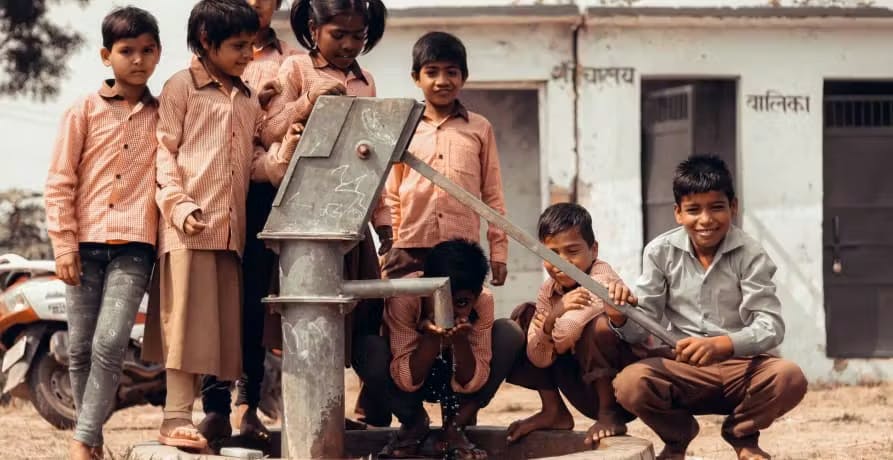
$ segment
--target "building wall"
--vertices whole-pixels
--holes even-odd
[[[788,329],[781,353],[801,364],[811,381],[854,381],[893,378],[893,360],[852,360],[835,362],[825,356],[822,259],[822,133],[823,79],[889,79],[893,73],[893,61],[885,51],[893,31],[861,28],[809,29],[783,28],[749,29],[732,27],[714,28],[622,28],[589,26],[580,39],[581,64],[588,67],[635,67],[637,76],[631,84],[582,82],[579,118],[581,131],[580,158],[581,203],[590,209],[600,233],[602,255],[627,278],[639,273],[642,238],[639,92],[642,77],[729,77],[738,79],[738,164],[737,184],[742,203],[742,226],[761,241],[779,267],[776,277]],[[787,95],[809,95],[809,113],[756,112],[746,105],[746,95],[765,94],[768,89]]]
[[[822,273],[822,104],[824,79],[884,79],[893,75],[893,61],[884,50],[893,32],[858,27],[745,29],[738,27],[622,27],[588,26],[579,37],[579,66],[596,68],[629,67],[636,69],[632,83],[595,83],[580,77],[576,96],[571,78],[553,77],[553,70],[573,60],[571,25],[505,25],[482,27],[392,27],[380,45],[361,61],[375,76],[381,97],[422,97],[408,76],[411,65],[411,47],[417,37],[429,30],[447,30],[461,36],[469,50],[470,86],[540,85],[543,95],[541,117],[543,206],[577,188],[579,201],[592,212],[600,244],[600,257],[612,264],[625,279],[632,281],[639,274],[643,244],[642,229],[640,99],[641,78],[737,78],[737,185],[742,204],[742,227],[762,242],[779,267],[776,277],[788,327],[781,353],[801,364],[811,381],[851,382],[893,378],[893,360],[833,360],[826,357]],[[809,113],[757,113],[745,105],[747,95],[764,94],[770,89],[782,94],[810,96]],[[573,106],[578,96],[577,135]]]
[[[379,97],[410,97],[422,99],[421,91],[413,85],[410,75],[412,46],[421,35],[432,30],[444,30],[455,34],[463,40],[468,52],[468,63],[470,71],[468,87],[513,87],[519,84],[539,86],[544,97],[540,108],[543,122],[539,136],[544,139],[541,171],[548,171],[549,181],[542,184],[545,198],[550,184],[569,189],[574,174],[573,161],[574,156],[573,87],[569,82],[552,80],[550,76],[554,67],[572,58],[572,33],[569,25],[508,25],[503,26],[437,26],[390,28],[382,41],[369,55],[362,58],[361,63],[375,76]]]

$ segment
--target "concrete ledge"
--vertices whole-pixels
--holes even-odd
[[[492,460],[511,460],[541,458],[551,459],[640,460],[654,460],[654,451],[650,442],[642,439],[626,436],[605,439],[596,450],[583,450],[584,431],[543,431],[532,433],[520,442],[510,446],[505,443],[505,429],[493,427],[475,427],[468,430],[468,436],[476,444],[488,452]],[[384,447],[394,429],[371,429],[363,431],[346,431],[347,457],[354,458],[374,456]],[[191,454],[153,442],[134,445],[125,459],[130,460],[175,460],[224,459],[229,457]],[[266,453],[272,457],[279,456],[279,432],[274,432],[272,450]],[[239,437],[235,437],[224,444],[226,447],[244,445]]]

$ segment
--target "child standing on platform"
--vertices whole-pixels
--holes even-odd
[[[277,189],[273,184],[265,182],[251,182],[247,191],[245,247],[242,262],[243,281],[242,322],[242,374],[237,383],[237,419],[235,423],[241,435],[264,442],[269,440],[269,432],[256,414],[261,397],[266,351],[263,343],[264,325],[267,314],[261,299],[268,295],[276,274],[275,255],[257,236],[262,230],[269,215]],[[273,93],[263,89],[265,84],[275,80],[280,66],[285,59],[301,52],[278,38],[271,25],[273,14],[281,6],[282,0],[246,0],[259,15],[260,25],[253,48],[253,60],[247,66],[241,78],[256,92],[263,107]],[[207,416],[200,427],[206,437],[214,438],[228,436],[232,430],[229,419],[231,408],[231,382],[218,380],[209,375],[202,381],[202,396],[203,408]]]
[[[147,359],[164,363],[167,373],[167,394],[159,439],[163,444],[198,450],[207,447],[207,440],[192,424],[192,406],[198,390],[198,377],[203,374],[231,381],[241,376],[241,298],[242,276],[239,258],[244,247],[246,193],[249,180],[268,181],[274,176],[283,174],[294,148],[283,147],[280,152],[268,154],[256,147],[256,135],[264,116],[256,95],[242,80],[241,76],[252,58],[252,44],[260,25],[256,12],[242,0],[201,0],[192,10],[188,24],[188,43],[195,56],[189,68],[172,75],[161,93],[158,128],[157,189],[156,197],[163,219],[160,233],[159,252],[160,312],[148,326],[144,353]],[[296,140],[292,136],[283,143],[294,147]]]
[[[56,273],[66,285],[69,326],[69,369],[77,416],[77,423],[69,455],[71,459],[80,460],[103,457],[102,428],[115,403],[115,394],[131,329],[148,284],[155,258],[158,212],[154,202],[155,184],[156,128],[159,105],[146,86],[159,60],[161,47],[157,22],[151,14],[139,8],[129,7],[113,10],[102,22],[103,48],[99,51],[104,65],[112,68],[114,79],[104,81],[99,90],[83,98],[66,112],[52,158],[45,193],[48,230],[56,260]]]

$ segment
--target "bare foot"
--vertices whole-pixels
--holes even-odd
[[[261,442],[270,442],[270,432],[261,421],[257,414],[256,408],[252,408],[246,404],[238,405],[237,412],[237,424],[239,427],[240,435],[248,437]]]
[[[627,431],[626,424],[612,421],[608,418],[599,417],[598,421],[590,427],[584,440],[584,445],[587,447],[597,447],[600,440],[608,437],[625,435]]]
[[[445,452],[447,458],[459,460],[486,460],[488,456],[487,452],[481,449],[471,442],[466,436],[463,429],[452,425],[450,428],[444,429],[441,451]]]
[[[418,453],[419,449],[429,432],[430,421],[426,413],[422,412],[415,423],[409,424],[402,424],[398,431],[394,433],[388,443],[379,454],[378,458],[418,458]]]
[[[685,456],[687,448],[690,443],[699,433],[699,425],[696,420],[692,418],[691,432],[689,440],[683,443],[674,444],[666,444],[660,454],[656,458],[656,460],[685,460]]]
[[[72,440],[70,444],[69,455],[69,459],[74,460],[92,460],[93,456],[93,448],[82,443],[76,440]]]
[[[668,446],[665,446],[661,452],[656,458],[656,460],[685,460],[685,450],[679,451]]]
[[[771,455],[764,451],[758,447],[744,447],[746,448],[735,449],[739,460],[771,460]]]
[[[513,422],[507,429],[507,440],[510,444],[516,442],[528,434],[534,431],[547,429],[558,430],[572,430],[574,426],[573,416],[563,407],[552,411],[541,411],[527,418]]]
[[[232,433],[232,427],[228,416],[221,413],[209,412],[198,426],[199,433],[210,443],[223,439],[231,437]]]

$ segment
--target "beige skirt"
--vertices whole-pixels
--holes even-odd
[[[242,370],[241,324],[242,276],[239,260],[236,254],[230,251],[215,251],[180,249],[162,255],[157,265],[151,288],[142,359],[164,364],[165,368],[176,369],[190,373],[213,375],[222,380],[234,380],[240,377]]]

